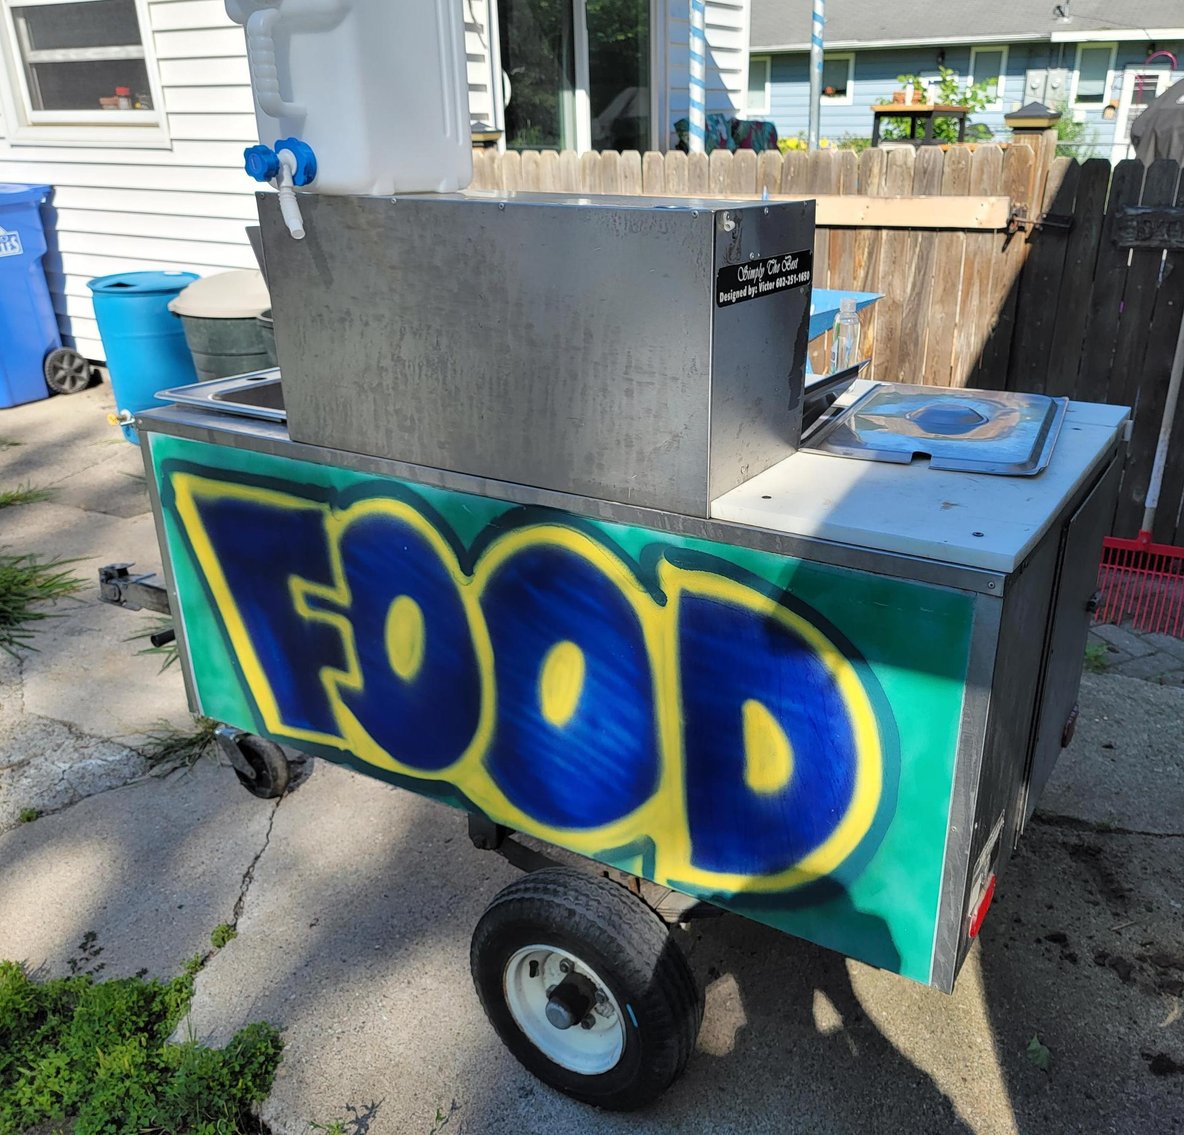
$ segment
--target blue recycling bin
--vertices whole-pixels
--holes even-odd
[[[199,276],[195,273],[176,271],[149,271],[116,274],[89,280],[93,302],[119,418],[126,419],[140,411],[163,403],[154,396],[157,391],[195,382],[197,377],[180,318],[169,312],[168,303]],[[138,445],[136,430],[124,420],[120,423],[126,440]]]
[[[43,259],[47,246],[39,208],[50,192],[50,186],[0,183],[0,408],[45,398],[50,393],[43,374],[46,355],[60,345],[59,331],[43,267]]]

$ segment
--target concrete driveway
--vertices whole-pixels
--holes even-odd
[[[233,921],[239,936],[211,957],[199,978],[189,1027],[215,1044],[252,1019],[268,1019],[284,1029],[286,1053],[263,1117],[277,1134],[300,1135],[340,1119],[354,1135],[669,1132],[1162,1132],[1184,1130],[1184,777],[1179,754],[1184,690],[1113,673],[1086,676],[1078,737],[1061,762],[953,995],[947,997],[731,916],[676,931],[708,993],[705,1026],[685,1078],[652,1109],[630,1116],[607,1115],[570,1102],[531,1079],[502,1048],[481,1014],[468,975],[468,938],[486,902],[517,874],[499,856],[473,850],[457,813],[325,763],[310,762],[296,788],[277,805],[250,798],[212,759],[165,777],[145,776],[138,749],[159,718],[185,719],[179,676],[125,641],[144,619],[99,605],[88,591],[45,624],[34,653],[0,671],[0,852],[0,955],[60,974],[86,932],[96,932],[108,975],[176,972],[185,958],[207,950],[214,925]],[[0,413],[0,435],[27,443],[0,449],[0,485],[57,483],[55,500],[0,511],[0,547],[83,557],[77,569],[89,579],[98,563],[131,558],[155,566],[154,536],[133,447],[111,440],[103,388]],[[17,812],[48,786],[62,788],[37,821],[12,826]],[[1025,1052],[1034,1034],[1052,1051],[1051,1070],[1038,1069]],[[51,759],[59,777],[28,773]]]

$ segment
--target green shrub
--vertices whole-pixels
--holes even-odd
[[[42,1122],[72,1124],[75,1135],[234,1135],[259,1130],[250,1108],[268,1095],[282,1051],[278,1029],[256,1022],[236,1034],[224,1049],[212,1049],[191,1041],[174,1045],[168,1039],[188,1009],[200,960],[195,958],[181,975],[165,982],[138,977],[98,981],[89,973],[35,983],[17,962],[0,961],[0,1135],[17,1135]]]

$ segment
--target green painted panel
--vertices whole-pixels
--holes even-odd
[[[432,796],[483,811],[503,823],[921,981],[929,979],[953,772],[975,602],[974,595],[733,546],[155,434],[150,445],[196,684],[205,713]]]

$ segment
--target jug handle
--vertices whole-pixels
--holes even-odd
[[[306,112],[301,104],[285,102],[280,95],[273,31],[275,24],[280,19],[280,11],[276,8],[263,8],[252,13],[246,24],[248,56],[254,92],[260,108],[269,116],[275,118],[303,117]]]

